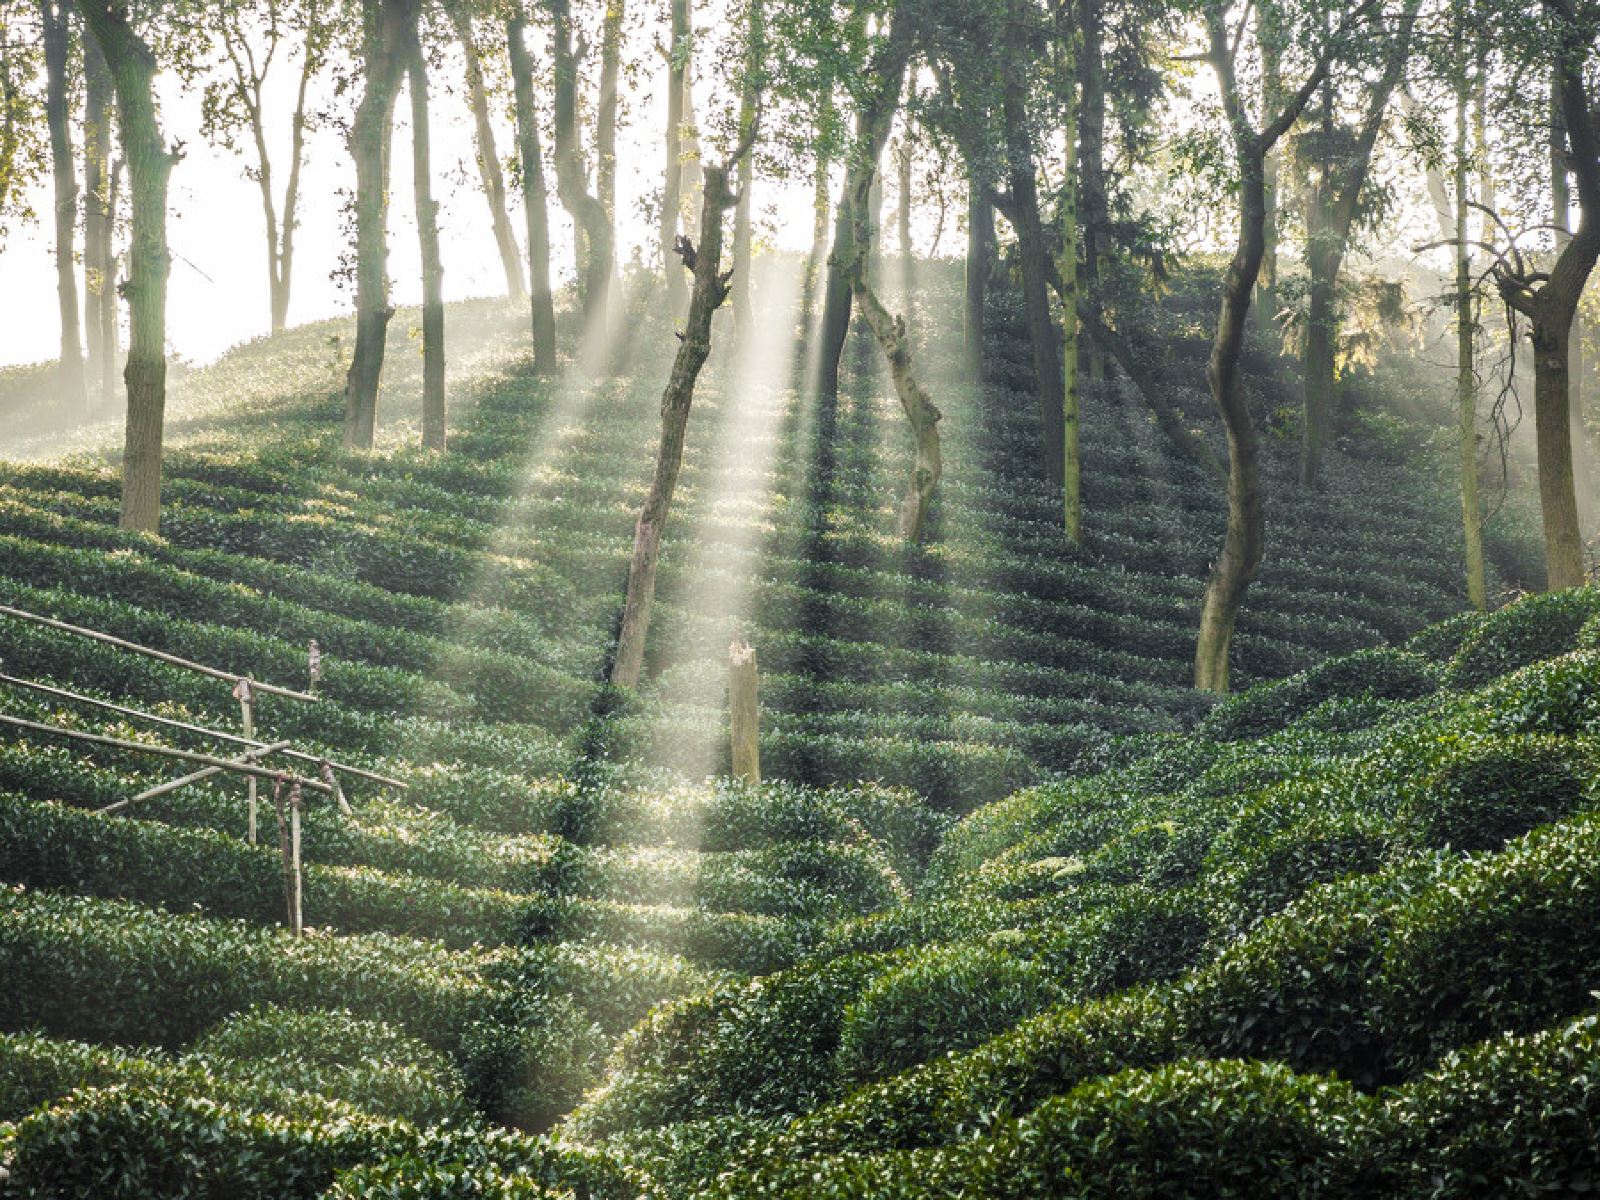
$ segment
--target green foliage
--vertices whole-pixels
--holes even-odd
[[[1586,587],[1563,592],[1541,593],[1523,598],[1486,617],[1464,641],[1446,671],[1446,686],[1462,690],[1477,688],[1522,667],[1559,656],[1580,646],[1579,632],[1600,610],[1600,592]]]
[[[1293,678],[1238,694],[1217,708],[1198,729],[1201,735],[1223,740],[1263,736],[1281,729],[1326,701],[1340,697],[1371,697],[1384,700],[1411,700],[1430,694],[1439,685],[1422,656],[1384,647],[1329,660]]]
[[[975,1046],[1050,1005],[1060,996],[1048,973],[1037,963],[1017,956],[1001,945],[936,946],[915,953],[909,960],[877,977],[846,1007],[840,1029],[837,1057],[841,1074],[850,1081],[866,1081],[899,1072],[942,1053]]]

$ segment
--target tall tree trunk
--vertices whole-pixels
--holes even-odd
[[[1372,155],[1391,98],[1403,77],[1420,0],[1407,0],[1385,59],[1383,73],[1368,93],[1366,109],[1349,149],[1337,158],[1330,154],[1322,164],[1306,202],[1307,262],[1310,279],[1306,336],[1303,357],[1303,423],[1300,474],[1302,486],[1316,484],[1331,428],[1331,410],[1335,379],[1335,351],[1339,322],[1336,300],[1337,282],[1369,171]],[[1325,145],[1332,145],[1335,128],[1331,87],[1325,86],[1322,122]]]
[[[1457,90],[1454,180],[1455,195],[1453,232],[1455,268],[1455,304],[1456,310],[1458,443],[1466,573],[1469,602],[1475,610],[1484,611],[1487,607],[1479,481],[1476,408],[1478,388],[1475,366],[1475,339],[1468,214],[1467,96],[1464,81]]]
[[[857,244],[864,230],[870,237],[876,214],[870,200],[913,46],[911,19],[906,14],[905,0],[897,0],[891,15],[888,35],[868,70],[868,77],[878,83],[858,112],[843,191],[836,211],[822,321],[819,393],[825,404],[831,404],[838,396],[840,363],[848,336],[854,293],[850,272],[857,259],[868,262],[873,248]],[[866,211],[860,220],[855,212],[856,197],[865,198]]]
[[[1263,222],[1263,258],[1257,290],[1258,319],[1269,329],[1275,328],[1279,318],[1278,293],[1279,197],[1280,150],[1274,146],[1265,156],[1263,164],[1263,191],[1265,211]],[[1258,37],[1260,61],[1262,112],[1276,112],[1282,102],[1282,33],[1274,5],[1262,8],[1261,25]]]
[[[724,216],[733,203],[729,180],[731,164],[704,168],[704,203],[699,247],[680,237],[678,253],[695,278],[687,319],[661,405],[662,425],[652,485],[639,516],[611,682],[618,687],[638,687],[653,603],[661,539],[680,472],[686,429],[698,376],[711,350],[712,317],[728,296],[730,276],[722,271]]]
[[[86,98],[84,129],[85,193],[85,323],[88,353],[88,385],[91,399],[107,405],[115,402],[116,334],[117,317],[113,244],[111,153],[114,130],[114,85],[95,37],[83,37]]]
[[[963,338],[963,351],[968,374],[974,380],[981,381],[984,377],[985,304],[988,281],[993,268],[995,249],[994,214],[987,184],[975,175],[979,168],[969,165],[967,220],[967,249],[965,261]]]
[[[551,281],[551,250],[548,215],[548,199],[533,86],[533,65],[525,43],[526,21],[520,13],[507,21],[506,34],[513,84],[521,184],[527,230],[532,335],[535,373],[546,377],[556,371],[556,334]]]
[[[288,176],[285,189],[277,261],[277,289],[272,299],[271,321],[274,334],[286,329],[291,294],[302,168],[304,163],[307,126],[307,103],[310,83],[319,68],[326,47],[327,29],[318,21],[306,34],[295,108],[291,120],[291,147]]]
[[[54,195],[54,242],[60,327],[58,388],[70,412],[82,411],[86,396],[76,270],[75,240],[79,194],[74,153],[71,140],[67,72],[71,38],[66,7],[58,0],[40,0],[39,9],[43,30],[43,53],[46,70],[46,114],[52,158]]]
[[[667,50],[668,84],[663,193],[659,230],[659,255],[665,274],[670,305],[674,313],[680,312],[686,293],[686,287],[677,269],[675,245],[678,235],[683,196],[683,135],[688,57],[691,51],[690,0],[670,0],[670,40]]]
[[[1217,325],[1206,373],[1212,396],[1225,424],[1229,454],[1227,527],[1222,552],[1213,564],[1204,594],[1195,661],[1195,687],[1225,694],[1229,685],[1229,651],[1239,609],[1261,563],[1265,542],[1259,469],[1259,445],[1239,370],[1246,324],[1265,253],[1265,159],[1283,133],[1291,127],[1326,74],[1329,60],[1321,58],[1301,89],[1279,109],[1265,113],[1268,123],[1260,132],[1252,127],[1243,107],[1235,75],[1225,5],[1213,3],[1205,11],[1210,60],[1216,74],[1237,160],[1239,227],[1235,250],[1225,276]]]
[[[1586,574],[1573,471],[1569,381],[1570,335],[1579,300],[1600,251],[1600,147],[1595,136],[1583,73],[1586,50],[1576,35],[1570,0],[1550,0],[1549,6],[1563,21],[1558,61],[1570,165],[1578,185],[1580,222],[1541,282],[1522,278],[1497,268],[1497,284],[1505,302],[1530,319],[1535,375],[1536,448],[1549,589],[1581,585]]]
[[[390,147],[396,93],[404,67],[405,30],[416,21],[415,0],[362,0],[364,91],[356,110],[350,136],[350,148],[356,169],[355,221],[356,252],[356,336],[345,387],[344,446],[348,449],[369,449],[373,446],[387,327],[394,310],[390,304],[386,238]]]
[[[1104,164],[1106,105],[1103,51],[1103,17],[1101,0],[1079,0],[1079,116],[1078,193],[1083,255],[1083,297],[1094,311],[1101,309],[1101,262],[1108,251],[1107,238],[1108,216]],[[1101,382],[1105,374],[1105,350],[1090,336],[1087,374],[1092,382]]]
[[[86,2],[80,7],[90,34],[96,39],[113,79],[118,104],[121,144],[129,165],[132,203],[132,231],[129,276],[125,287],[130,313],[130,346],[124,375],[128,398],[119,525],[123,528],[153,533],[159,528],[165,389],[166,290],[170,264],[166,233],[168,181],[177,156],[167,149],[159,123],[154,93],[156,61],[148,45],[130,26],[124,8]]]
[[[429,97],[425,60],[413,26],[407,66],[412,122],[414,200],[422,274],[423,391],[422,446],[442,451],[446,448],[447,418],[445,379],[445,321],[443,295],[443,273],[437,217],[439,205],[432,196]]]
[[[908,134],[896,148],[895,157],[897,168],[897,184],[899,192],[899,202],[896,212],[897,235],[900,255],[909,269],[913,256],[911,211],[913,180],[913,151]]]
[[[596,115],[596,194],[605,211],[615,245],[616,211],[617,146],[623,31],[626,9],[625,0],[607,0],[602,28],[601,64]]]
[[[738,170],[738,193],[735,210],[733,253],[733,307],[738,331],[743,338],[753,330],[752,279],[753,224],[752,219],[754,168],[754,153],[740,158]],[[740,140],[750,135],[758,119],[766,54],[765,17],[764,0],[750,0],[747,16],[747,39],[739,118]]]
[[[1061,305],[1063,333],[1062,405],[1063,465],[1062,498],[1064,532],[1073,543],[1082,544],[1081,468],[1079,443],[1080,405],[1078,386],[1079,364],[1079,309],[1081,302],[1078,269],[1079,220],[1079,190],[1077,149],[1079,117],[1076,72],[1078,61],[1070,50],[1062,59],[1062,73],[1068,76],[1058,85],[1065,98],[1063,132],[1066,151],[1066,170],[1061,194],[1059,270],[1064,286]]]
[[[810,328],[817,282],[828,255],[828,238],[832,208],[830,180],[832,156],[820,145],[816,152],[813,176],[813,239],[806,266],[803,310],[805,328]],[[818,127],[830,126],[834,116],[834,103],[831,84],[825,84],[819,97]]]
[[[605,328],[614,250],[610,224],[602,203],[587,190],[577,111],[578,59],[573,46],[570,0],[549,0],[548,7],[552,20],[552,40],[554,64],[554,104],[555,160],[558,196],[580,230],[586,246],[582,260],[582,299],[585,316],[592,328]]]
[[[841,360],[848,338],[854,294],[842,265],[854,259],[856,251],[854,243],[857,224],[850,210],[850,198],[855,192],[854,184],[862,171],[875,171],[875,160],[862,166],[859,162],[866,124],[863,115],[857,114],[855,140],[847,166],[845,183],[833,216],[833,231],[823,295],[823,310],[818,334],[820,342],[817,384],[819,398],[825,407],[831,407],[838,398]]]
[[[890,369],[894,387],[914,436],[914,462],[898,518],[899,535],[908,543],[920,542],[926,513],[942,473],[941,444],[937,426],[942,415],[914,373],[905,318],[891,315],[873,290],[867,268],[872,246],[877,242],[871,227],[875,210],[872,200],[875,173],[859,172],[852,163],[852,185],[844,206],[856,222],[851,241],[851,257],[840,264],[863,318],[876,339]],[[861,155],[867,162],[876,163],[888,139],[904,82],[911,41],[910,19],[904,7],[895,8],[881,69],[872,75],[878,86],[864,104]]]
[[[1002,109],[1010,197],[1003,209],[1016,232],[1021,263],[1025,306],[1034,362],[1041,431],[1041,461],[1052,486],[1063,487],[1065,471],[1064,454],[1065,435],[1062,403],[1065,387],[1057,336],[1052,317],[1048,283],[1051,261],[1039,209],[1035,156],[1027,110],[1027,68],[1032,59],[1027,40],[1027,10],[1023,0],[1011,0],[1004,55]]]
[[[520,253],[508,214],[506,185],[490,116],[487,89],[470,10],[462,0],[452,0],[445,7],[463,54],[469,103],[473,118],[475,156],[481,184],[489,208],[491,226],[501,260],[508,296],[518,303],[526,302],[528,294],[522,270]]]

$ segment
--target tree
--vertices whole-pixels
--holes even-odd
[[[417,26],[414,21],[407,31],[406,64],[412,121],[414,199],[423,282],[422,329],[424,368],[422,446],[441,451],[446,448],[445,321],[443,294],[443,273],[438,226],[438,204],[432,197],[429,98],[426,63]]]
[[[605,12],[602,26],[601,63],[596,112],[596,193],[610,223],[612,243],[616,242],[616,207],[617,147],[624,24],[626,17],[626,0],[605,0]]]
[[[1529,269],[1519,260],[1495,265],[1496,285],[1505,304],[1528,320],[1534,361],[1536,447],[1548,588],[1557,589],[1581,585],[1586,575],[1573,472],[1570,406],[1570,345],[1577,305],[1600,252],[1600,144],[1584,78],[1594,39],[1570,0],[1542,0],[1552,23],[1568,165],[1577,184],[1580,221],[1546,272]]]
[[[689,60],[692,53],[692,37],[690,0],[670,0],[670,41],[666,49],[668,74],[664,177],[659,234],[659,251],[664,269],[672,312],[680,312],[685,298],[685,284],[674,267],[683,200],[685,102],[687,98]]]
[[[406,67],[406,48],[416,26],[419,0],[361,0],[363,88],[348,142],[356,168],[355,223],[356,253],[356,337],[346,381],[344,439],[346,449],[370,449],[373,445],[387,327],[394,311],[390,303],[386,239],[390,145],[397,92]]]
[[[58,388],[64,401],[73,409],[81,409],[85,399],[84,362],[79,318],[76,264],[76,232],[79,192],[70,128],[68,67],[72,41],[66,6],[58,0],[38,0],[46,81],[45,111],[50,143],[54,190],[54,239],[60,331]]]
[[[444,7],[463,57],[469,104],[473,119],[475,158],[483,191],[490,211],[491,226],[501,260],[508,296],[520,304],[529,298],[522,270],[520,253],[507,210],[507,189],[490,116],[488,91],[470,0],[446,0]]]
[[[685,437],[697,379],[711,351],[712,319],[729,294],[731,274],[722,270],[724,215],[737,203],[730,186],[730,174],[750,151],[755,132],[754,126],[728,162],[703,167],[704,199],[698,247],[686,237],[678,238],[677,253],[694,280],[686,322],[661,404],[662,424],[652,484],[638,518],[616,654],[610,677],[613,686],[636,688],[640,677],[653,604],[660,543],[681,469]]]
[[[1363,89],[1362,114],[1352,129],[1338,122],[1336,90],[1325,76],[1315,129],[1296,139],[1296,152],[1307,180],[1303,204],[1309,289],[1302,361],[1302,432],[1300,482],[1309,487],[1316,483],[1329,434],[1335,371],[1335,349],[1339,320],[1336,305],[1338,279],[1365,192],[1372,156],[1392,96],[1403,77],[1420,0],[1406,0],[1393,35],[1383,43],[1379,78]]]
[[[551,282],[551,252],[548,219],[548,200],[533,87],[533,65],[525,42],[526,20],[519,10],[506,23],[506,38],[513,81],[520,175],[527,230],[532,335],[535,373],[548,376],[556,371],[556,335]]]
[[[266,237],[271,332],[280,333],[286,326],[290,299],[302,169],[309,121],[308,102],[310,85],[325,61],[332,31],[321,6],[314,2],[288,3],[283,0],[265,0],[265,4],[248,4],[235,0],[201,6],[228,63],[228,77],[207,87],[203,97],[203,130],[209,138],[230,149],[237,149],[240,136],[248,133],[255,161],[246,172],[260,190]],[[273,166],[267,140],[264,92],[276,56],[290,40],[298,40],[302,55],[295,105],[292,113],[289,161],[280,217],[273,181]]]
[[[584,313],[592,328],[604,328],[608,293],[613,271],[613,246],[611,227],[604,206],[587,189],[577,114],[580,53],[574,47],[570,0],[545,0],[551,17],[554,66],[554,103],[555,159],[558,196],[580,230],[585,249],[580,257]]]
[[[920,541],[927,510],[942,473],[942,451],[937,425],[942,416],[913,370],[905,318],[891,315],[876,294],[869,277],[868,258],[875,240],[871,227],[875,211],[870,197],[875,171],[857,168],[856,163],[876,164],[880,160],[890,134],[910,58],[914,27],[907,5],[897,4],[891,12],[889,31],[873,75],[875,86],[862,105],[858,145],[854,148],[845,207],[855,224],[848,245],[849,257],[839,261],[839,269],[888,364],[896,393],[914,436],[914,462],[897,521],[900,535],[908,544]]]
[[[859,236],[874,237],[877,214],[871,200],[879,164],[899,101],[901,86],[915,46],[911,18],[903,14],[905,0],[894,0],[887,19],[887,36],[881,36],[860,81],[865,90],[859,104],[841,199],[836,210],[821,324],[818,392],[825,404],[831,404],[838,396],[840,362],[848,336],[854,293],[850,272],[858,259],[864,264],[873,247],[856,245]],[[866,221],[860,221],[852,208],[859,196],[866,208]],[[896,81],[892,92],[883,82]],[[882,137],[874,135],[881,124]]]
[[[166,231],[168,181],[179,155],[167,147],[159,122],[154,92],[157,62],[147,42],[131,26],[128,5],[104,0],[79,0],[79,9],[107,64],[117,98],[121,146],[129,167],[132,217],[129,275],[123,289],[129,305],[130,345],[124,372],[127,405],[119,524],[124,528],[155,534],[159,525],[166,371],[166,294],[170,263]]]
[[[1008,192],[999,206],[1016,233],[1023,284],[1023,294],[1035,370],[1036,392],[1040,415],[1041,457],[1048,480],[1057,488],[1064,487],[1066,439],[1063,404],[1066,386],[1051,309],[1049,280],[1052,259],[1040,210],[1034,133],[1029,115],[1029,68],[1035,57],[1035,15],[1030,0],[1010,0],[1002,62],[1002,112]]]
[[[115,100],[112,80],[96,40],[89,36],[82,38],[86,94],[83,145],[85,193],[84,291],[88,381],[92,397],[97,393],[101,404],[108,406],[115,402],[119,328],[116,289],[117,266],[113,248],[118,164],[112,157]]]
[[[733,248],[733,305],[737,327],[742,337],[749,334],[753,326],[751,265],[753,246],[752,209],[755,155],[753,151],[740,159]],[[741,138],[757,126],[763,90],[767,48],[766,43],[765,0],[747,0],[745,19],[745,50],[739,114],[739,129]]]
[[[1208,384],[1226,430],[1228,449],[1227,526],[1222,552],[1213,564],[1204,593],[1195,660],[1195,687],[1224,694],[1228,689],[1230,640],[1243,599],[1259,568],[1265,546],[1259,470],[1259,443],[1239,372],[1245,327],[1265,250],[1265,157],[1297,120],[1328,72],[1338,39],[1327,38],[1302,84],[1276,111],[1266,111],[1258,128],[1246,109],[1235,69],[1240,39],[1231,35],[1232,0],[1209,0],[1204,13],[1208,49],[1205,56],[1216,76],[1236,162],[1238,225],[1236,246],[1224,278],[1218,319],[1206,371]],[[1374,2],[1367,0],[1350,20],[1364,15]]]

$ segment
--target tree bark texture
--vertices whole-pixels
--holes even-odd
[[[614,251],[610,223],[603,205],[587,188],[577,113],[578,57],[573,44],[570,0],[550,0],[555,83],[554,92],[555,160],[558,196],[580,230],[586,250],[580,259],[583,311],[592,328],[604,328]]]
[[[544,377],[556,372],[556,335],[551,277],[551,249],[548,212],[548,196],[534,95],[533,66],[525,41],[526,21],[520,14],[507,21],[506,34],[512,76],[521,182],[527,232],[531,329],[534,352],[533,372]]]
[[[170,263],[166,232],[168,182],[177,156],[165,145],[157,113],[154,90],[157,63],[147,43],[130,27],[125,9],[93,2],[81,4],[81,11],[111,73],[117,100],[121,143],[130,171],[132,222],[129,275],[123,289],[130,309],[130,342],[124,376],[127,394],[120,527],[156,534],[159,526],[166,371],[165,344],[166,292]]]
[[[984,375],[985,308],[988,283],[993,268],[995,252],[994,212],[987,185],[980,178],[971,178],[968,188],[967,223],[967,246],[964,270],[963,352],[969,377],[981,382]]]
[[[687,90],[688,59],[691,52],[690,0],[670,0],[670,40],[667,50],[668,81],[667,85],[668,107],[665,135],[665,155],[663,193],[659,230],[659,251],[666,279],[669,300],[673,314],[681,312],[686,293],[686,287],[675,261],[683,201],[683,181],[685,105]]]
[[[95,37],[86,35],[83,39],[86,100],[83,147],[85,171],[84,321],[88,354],[87,366],[90,397],[107,406],[115,402],[118,330],[118,313],[115,287],[117,270],[113,251],[114,215],[112,208],[112,146],[114,135],[114,85]]]
[[[387,228],[390,144],[397,92],[404,70],[408,28],[414,28],[417,17],[417,0],[362,0],[364,88],[350,133],[350,147],[356,170],[355,223],[356,249],[356,336],[345,387],[344,448],[370,450],[374,440],[387,327],[394,311],[389,301],[387,261]]]
[[[438,224],[438,205],[432,194],[429,95],[425,58],[414,28],[407,65],[412,122],[414,201],[422,275],[423,389],[422,446],[441,451],[446,448],[447,428],[445,321],[443,294],[443,270]]]
[[[489,209],[491,225],[506,282],[507,295],[518,303],[526,302],[528,294],[519,250],[507,209],[507,190],[490,115],[487,88],[470,9],[460,0],[454,0],[446,6],[458,43],[462,47],[469,104],[473,119],[475,156],[480,180]]]
[[[45,110],[50,142],[53,175],[54,239],[60,331],[58,387],[69,412],[81,412],[87,399],[79,311],[76,257],[76,231],[79,195],[75,158],[71,138],[67,73],[71,40],[67,7],[58,0],[40,0],[39,10],[43,32],[42,45],[46,72]]]
[[[684,266],[692,271],[694,280],[686,323],[661,404],[662,424],[652,485],[638,518],[617,649],[610,680],[618,687],[636,688],[640,679],[653,602],[661,539],[681,469],[686,430],[697,379],[710,353],[713,316],[729,295],[730,275],[722,271],[724,215],[734,203],[729,180],[732,164],[704,167],[704,203],[699,247],[680,237],[678,251]]]

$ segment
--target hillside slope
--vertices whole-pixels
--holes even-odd
[[[8,734],[0,752],[0,956],[0,1114],[13,1191],[122,1174],[125,1194],[176,1194],[180,1150],[217,1195],[317,1195],[343,1170],[342,1194],[412,1195],[482,1171],[504,1194],[683,1195],[798,1113],[813,1113],[776,1141],[842,1182],[923,1166],[837,1156],[948,1140],[935,1120],[899,1115],[946,1066],[900,1073],[1032,1016],[1001,1048],[1087,1012],[1149,1011],[1159,1054],[1120,1032],[1092,1071],[1035,1083],[1000,1050],[972,1050],[1007,1078],[968,1092],[987,1122],[1111,1070],[1228,1053],[1317,1070],[1343,1062],[1190,1035],[1164,993],[1123,995],[1134,984],[1198,987],[1279,926],[1255,924],[1317,880],[1438,845],[1391,814],[1308,799],[1417,723],[1477,721],[1469,691],[1499,671],[1492,638],[1456,621],[1419,656],[1383,648],[1210,710],[1186,685],[1199,583],[1220,533],[1215,486],[1176,461],[1137,404],[1111,385],[1088,397],[1084,430],[1086,548],[1068,547],[1034,469],[1020,335],[997,313],[994,382],[981,392],[958,383],[953,361],[930,354],[949,462],[927,548],[908,552],[891,535],[908,446],[892,400],[865,351],[835,413],[796,400],[792,320],[718,355],[696,402],[682,487],[667,540],[644,694],[625,698],[600,684],[654,442],[663,330],[642,302],[623,374],[535,380],[515,353],[510,315],[479,306],[469,372],[457,378],[451,454],[420,453],[403,385],[378,454],[340,451],[330,328],[302,329],[189,376],[192,410],[177,413],[160,541],[117,531],[114,469],[92,454],[0,466],[0,599],[279,684],[302,686],[311,638],[327,656],[316,706],[264,700],[261,729],[305,749],[402,777],[405,793],[353,786],[354,816],[317,804],[305,816],[307,939],[285,936],[276,850],[246,844],[240,784],[200,785],[108,818],[90,813],[173,775],[147,756]],[[1340,462],[1324,492],[1301,494],[1276,450],[1269,461],[1271,554],[1236,643],[1240,678],[1266,680],[1406,636],[1460,607],[1450,505],[1399,468]],[[227,685],[17,621],[0,620],[5,671],[219,728],[237,719]],[[1226,846],[1279,820],[1244,821],[1241,792],[1295,786],[1334,849],[1264,867],[1269,883],[1236,884]],[[720,680],[735,631],[761,652],[766,786],[700,782],[724,766]],[[155,739],[152,728],[7,686],[4,712],[96,732]],[[1475,866],[1434,859],[1373,875],[1384,889],[1443,887]],[[1559,772],[1579,772],[1583,743],[1537,743],[1558,778],[1542,821],[1580,808]],[[1380,1057],[1365,1085],[1409,1080],[1442,1041]],[[478,1129],[482,1118],[542,1130],[578,1108],[558,1143]],[[932,278],[918,326],[940,330],[951,281]],[[1489,667],[1440,667],[1468,635],[1488,646]],[[1579,1011],[1568,980],[1535,1015],[1544,1025]]]

